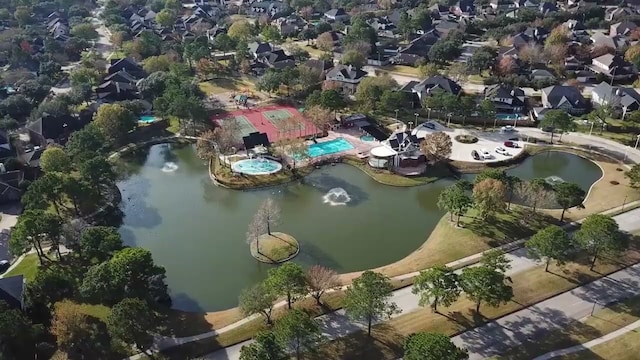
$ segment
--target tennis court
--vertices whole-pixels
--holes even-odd
[[[310,137],[319,131],[308,121],[304,119],[300,128],[294,131],[287,129],[286,120],[294,116],[300,115],[299,110],[291,106],[274,105],[264,107],[238,110],[226,113],[215,115],[211,118],[215,122],[222,121],[226,118],[237,118],[241,127],[242,136],[245,136],[252,132],[259,132],[266,133],[268,138],[271,143],[287,138],[302,137]]]

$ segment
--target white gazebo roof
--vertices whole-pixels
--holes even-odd
[[[388,146],[377,146],[379,147],[372,148],[370,151],[371,156],[382,158],[389,157],[393,156],[397,154],[397,152]]]

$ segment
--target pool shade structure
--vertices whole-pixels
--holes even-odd
[[[264,146],[265,148],[269,148],[270,144],[268,137],[266,133],[254,132],[242,138],[245,148],[245,149],[249,150],[254,148],[257,146]]]

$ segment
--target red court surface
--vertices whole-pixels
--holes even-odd
[[[294,116],[301,114],[294,106],[273,105],[269,106],[238,110],[219,114],[213,116],[212,121],[216,122],[229,118],[236,118],[241,126],[242,136],[245,136],[252,132],[256,131],[266,133],[269,140],[272,143],[276,142],[281,139],[303,137],[309,137],[318,132],[316,128],[311,122],[304,120],[304,128],[293,131],[282,131],[271,121],[265,116],[265,112],[271,112],[282,113],[282,109]]]

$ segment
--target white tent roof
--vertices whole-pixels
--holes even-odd
[[[397,154],[397,152],[391,148],[387,146],[381,146],[373,148],[370,151],[371,156],[383,158],[393,156]]]

